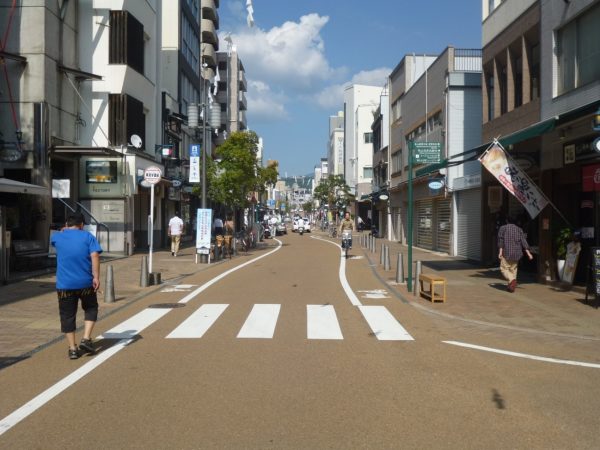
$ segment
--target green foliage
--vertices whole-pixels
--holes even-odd
[[[572,240],[573,230],[568,227],[560,229],[560,230],[555,237],[556,251],[558,259],[565,259],[567,250],[567,244]]]
[[[338,210],[344,205],[348,205],[355,197],[350,193],[350,189],[342,175],[329,175],[327,178],[321,179],[320,183],[315,189],[314,194],[314,198],[320,201],[321,205],[328,204],[330,210]]]
[[[253,191],[264,192],[267,185],[276,183],[278,175],[277,165],[271,165],[265,168],[259,166],[256,156],[258,143],[258,136],[253,131],[233,132],[222,145],[217,148],[216,159],[206,158],[208,195],[212,200],[231,207],[248,207],[248,196]],[[195,188],[194,193],[198,195],[201,188]]]
[[[311,213],[313,210],[313,203],[311,202],[307,202],[302,205],[303,212],[304,211],[308,213]]]

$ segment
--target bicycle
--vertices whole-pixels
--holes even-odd
[[[331,225],[329,229],[329,237],[336,238],[337,236],[337,227],[335,225]]]

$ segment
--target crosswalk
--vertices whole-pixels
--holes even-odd
[[[329,304],[323,305],[306,305],[306,337],[310,340],[343,340],[344,338],[340,324],[334,306]],[[201,339],[217,321],[229,306],[228,304],[203,304],[165,337],[169,339]],[[281,310],[281,304],[255,304],[242,325],[237,335],[237,339],[273,339]],[[360,305],[358,310],[371,329],[373,336],[382,341],[410,341],[414,339],[408,332],[384,306],[370,306]]]

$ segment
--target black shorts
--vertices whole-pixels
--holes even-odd
[[[92,287],[88,288],[73,290],[57,290],[61,328],[61,332],[65,333],[74,332],[76,329],[76,318],[79,300],[80,298],[84,313],[85,321],[97,321],[98,307],[97,296],[95,291]]]

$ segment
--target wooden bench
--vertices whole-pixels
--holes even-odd
[[[44,268],[48,266],[50,262],[47,248],[44,241],[34,240],[14,240],[12,243],[12,248],[14,256],[15,266],[15,270]]]
[[[445,302],[446,298],[446,278],[441,276],[422,274],[419,275],[420,290],[420,294],[426,298],[428,298],[432,303],[438,301]],[[436,292],[435,286],[442,286],[442,293]],[[429,284],[429,289],[424,289],[424,282]]]

